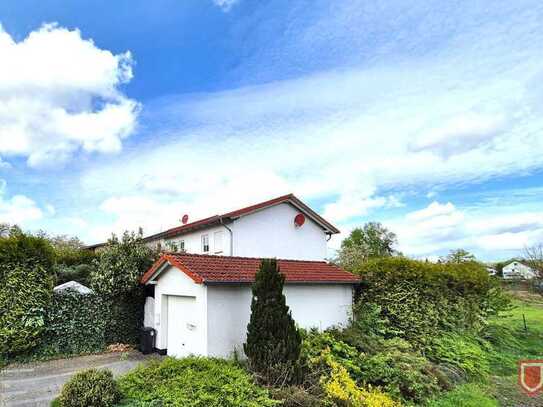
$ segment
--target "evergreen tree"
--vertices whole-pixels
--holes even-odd
[[[244,345],[244,349],[249,361],[250,368],[269,384],[281,382],[285,383],[295,381],[298,374],[298,363],[301,347],[301,338],[283,294],[284,276],[280,274],[279,268],[275,259],[262,260],[260,268],[256,275],[252,290],[251,317],[247,329],[247,341]]]

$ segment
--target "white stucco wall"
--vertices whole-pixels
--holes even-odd
[[[306,221],[302,227],[295,227],[293,218],[300,212],[289,204],[283,203],[242,217],[234,221],[231,227],[234,236],[233,251],[233,256],[260,257],[274,257],[288,259],[311,260],[323,260],[327,255],[327,237],[323,230],[314,222],[306,216]]]
[[[168,300],[169,296],[180,296],[195,297],[196,301],[196,315],[192,316],[195,323],[195,332],[197,333],[199,346],[195,350],[194,354],[207,355],[207,302],[206,298],[207,288],[204,284],[197,284],[185,274],[174,267],[169,266],[158,276],[155,288],[155,308],[154,327],[157,330],[156,347],[160,349],[167,349],[168,311]]]
[[[534,270],[522,263],[515,261],[503,267],[503,275],[504,279],[521,278],[527,279],[534,278],[535,274]]]
[[[207,347],[209,356],[230,357],[234,349],[238,350],[239,354],[243,356],[243,344],[246,339],[246,328],[250,318],[251,289],[249,285],[240,286],[210,285],[207,289],[208,343]],[[332,326],[343,325],[348,323],[352,307],[352,286],[345,284],[330,285],[316,284],[286,284],[284,290],[287,302],[291,309],[293,317],[298,325],[303,328],[310,328],[314,327],[323,330]]]
[[[208,348],[209,356],[226,357],[230,357],[235,349],[237,350],[239,355],[243,355],[243,344],[246,338],[246,329],[250,316],[250,306],[252,294],[250,286],[246,285],[231,286],[219,285],[208,286],[208,332],[210,332],[208,339]]]
[[[351,315],[352,310],[353,292],[353,286],[346,284],[326,285],[328,284],[316,284],[312,285],[304,284],[287,284],[284,288],[284,293],[293,316],[294,320],[303,328],[310,328],[315,327],[321,330],[334,326],[347,324]]]
[[[215,226],[208,228],[199,230],[169,239],[163,239],[156,241],[148,242],[149,247],[155,248],[159,241],[163,250],[169,250],[167,242],[175,243],[179,249],[179,242],[184,240],[185,250],[187,253],[203,254],[202,247],[202,236],[207,234],[209,238],[210,251],[204,254],[230,255],[230,233],[224,226]],[[223,239],[217,239],[217,232],[221,235]],[[216,243],[222,243],[220,245]]]

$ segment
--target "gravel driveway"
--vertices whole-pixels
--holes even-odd
[[[109,353],[85,356],[67,359],[62,359],[45,362],[9,366],[0,372],[0,406],[49,406],[51,401],[58,395],[63,384],[76,372],[90,368],[106,368],[112,370],[115,376],[125,373],[133,368],[143,361],[160,357],[156,355],[143,355],[135,350],[123,353]]]

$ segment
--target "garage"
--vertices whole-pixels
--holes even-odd
[[[168,355],[179,357],[184,357],[189,355],[198,353],[198,331],[197,333],[198,324],[195,318],[197,314],[196,301],[196,297],[186,296],[167,296],[168,327],[167,342]]]
[[[142,278],[142,283],[154,285],[154,327],[157,331],[156,344],[157,349],[172,356],[181,357],[192,355],[230,357],[235,353],[243,357],[243,344],[246,338],[246,328],[250,318],[252,293],[251,286],[262,259],[245,257],[198,255],[183,253],[168,253],[163,255]],[[294,319],[300,327],[308,329],[314,327],[321,330],[347,324],[352,310],[353,287],[360,282],[358,277],[324,261],[288,260],[279,259],[278,265],[285,278],[284,293]]]

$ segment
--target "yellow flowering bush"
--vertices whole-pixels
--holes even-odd
[[[377,389],[359,387],[349,374],[345,367],[332,359],[329,347],[323,351],[319,357],[312,360],[312,363],[328,366],[329,374],[324,374],[321,378],[321,385],[324,391],[326,400],[331,405],[349,407],[400,407],[401,403],[393,400],[386,394]]]

